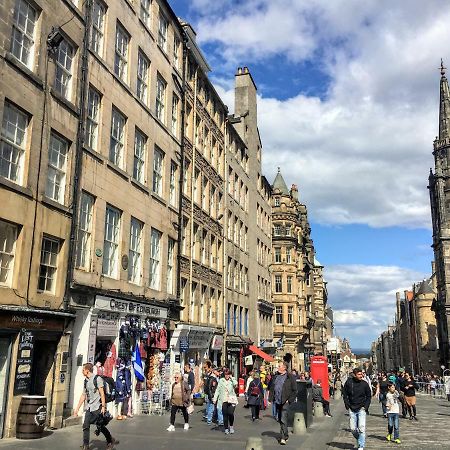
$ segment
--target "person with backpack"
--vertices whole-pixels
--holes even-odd
[[[204,418],[207,422],[208,425],[211,425],[214,411],[214,404],[212,400],[214,396],[215,390],[217,383],[216,379],[213,374],[211,361],[205,360],[203,368],[204,372],[203,379],[203,390],[205,397],[206,405]]]
[[[83,432],[83,441],[82,450],[88,450],[90,439],[90,425],[100,423],[99,430],[105,437],[107,442],[106,450],[112,450],[119,442],[112,437],[110,432],[106,427],[104,418],[109,414],[106,410],[106,403],[114,400],[114,389],[110,385],[110,381],[107,377],[103,377],[98,375],[94,375],[93,370],[93,364],[87,363],[83,365],[82,373],[85,378],[83,392],[80,397],[78,404],[74,411],[74,416],[77,416],[82,405],[86,402],[85,415],[82,428]],[[114,386],[114,380],[111,379],[113,384]]]
[[[263,400],[263,387],[257,372],[254,372],[252,380],[249,384],[247,391],[247,402],[251,409],[252,421],[261,420],[259,415],[261,407]]]

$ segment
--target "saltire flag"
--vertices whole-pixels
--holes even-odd
[[[137,379],[137,380],[142,382],[145,380],[143,363],[142,362],[139,347],[137,341],[136,344],[135,349],[132,356],[132,362],[134,370],[135,375]]]

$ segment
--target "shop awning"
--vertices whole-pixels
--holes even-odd
[[[264,359],[265,361],[270,362],[274,362],[275,360],[274,358],[263,351],[257,347],[253,345],[250,345],[249,348],[250,351]]]

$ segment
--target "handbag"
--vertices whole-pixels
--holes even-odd
[[[187,412],[188,414],[192,414],[194,411],[194,405],[192,403],[188,406],[187,407]]]

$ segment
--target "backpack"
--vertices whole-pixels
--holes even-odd
[[[107,403],[114,401],[116,396],[116,387],[114,379],[110,377],[105,376],[95,375],[94,378],[93,382],[96,390],[98,390],[97,379],[99,377],[103,380],[104,384],[103,389],[104,389],[105,401]],[[85,379],[84,384],[84,388],[86,392],[87,390],[87,380]]]
[[[261,393],[261,391],[258,385],[254,384],[253,385],[250,391],[250,395],[253,396],[259,396]]]

